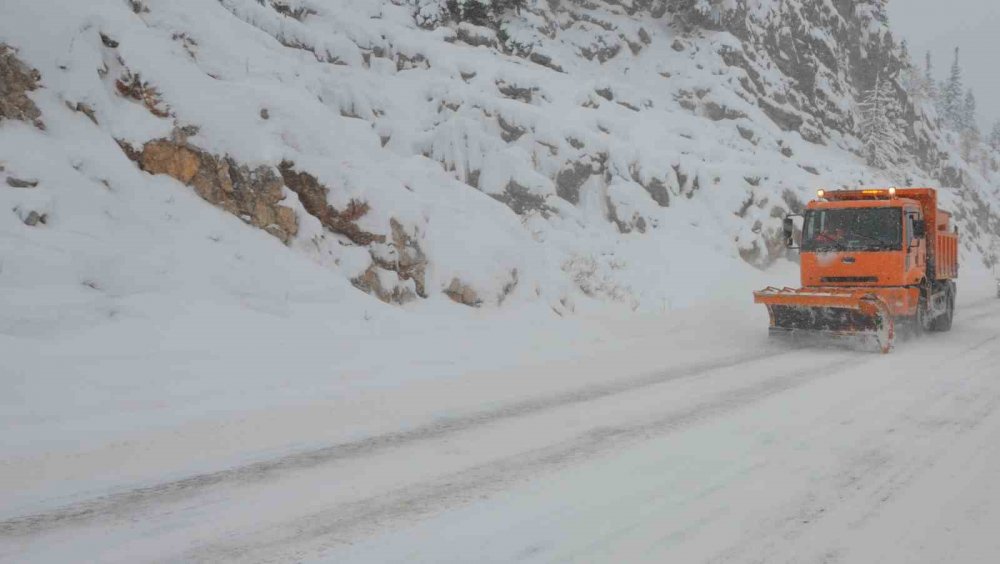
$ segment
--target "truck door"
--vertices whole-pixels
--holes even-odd
[[[915,235],[916,230],[915,225],[923,221],[918,211],[912,210],[906,210],[907,254],[907,259],[906,261],[908,273],[911,268],[918,267],[922,270],[925,266],[926,254],[926,244],[925,240],[917,239]]]

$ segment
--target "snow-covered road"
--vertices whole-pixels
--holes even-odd
[[[760,319],[732,324],[715,338],[707,321],[666,343],[654,335],[624,341],[581,364],[559,363],[565,372],[542,382],[543,368],[508,377],[511,396],[503,400],[501,380],[485,378],[474,389],[457,382],[419,382],[397,394],[384,392],[382,409],[366,412],[364,398],[356,397],[359,415],[387,414],[407,403],[426,406],[423,423],[370,425],[371,432],[323,446],[300,449],[174,480],[171,468],[149,469],[142,484],[87,497],[94,484],[57,497],[12,492],[34,468],[40,484],[75,483],[68,453],[53,470],[53,459],[4,460],[5,499],[16,500],[0,517],[0,558],[13,561],[258,560],[400,561],[691,561],[749,562],[994,561],[1000,557],[1000,487],[995,482],[1000,464],[1000,300],[984,299],[963,305],[952,332],[905,341],[889,357],[838,349],[795,349],[767,343],[753,327]],[[449,410],[448,393],[474,409]],[[106,471],[125,463],[104,451]],[[172,444],[150,435],[149,448]],[[78,454],[91,473],[101,465]]]

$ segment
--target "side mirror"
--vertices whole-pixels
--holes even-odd
[[[797,215],[791,214],[784,218],[783,223],[783,238],[786,248],[791,249],[796,249],[799,247],[795,244],[794,235],[796,229],[796,225],[794,219]]]
[[[922,221],[918,221],[913,223],[914,238],[924,238],[926,235],[926,224]]]
[[[794,245],[793,235],[794,233],[794,223],[791,217],[786,217],[783,222],[783,236],[786,248],[792,248]]]

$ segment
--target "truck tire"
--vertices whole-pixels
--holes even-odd
[[[937,332],[945,332],[950,331],[952,327],[955,307],[955,295],[954,286],[949,284],[947,291],[947,308],[946,313],[938,317],[931,321],[930,326],[931,330]]]
[[[915,314],[908,319],[907,326],[910,337],[917,337],[931,330],[930,322],[928,318],[927,309],[927,301],[922,291]]]

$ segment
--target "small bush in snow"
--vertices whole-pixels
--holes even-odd
[[[341,213],[340,217],[349,222],[355,222],[368,213],[370,208],[367,202],[355,199],[351,199],[348,204],[344,212]]]
[[[119,93],[123,96],[128,97],[140,102],[153,114],[158,117],[169,117],[169,109],[164,108],[160,92],[157,88],[142,80],[140,74],[126,70],[124,74],[116,82],[116,87]]]

